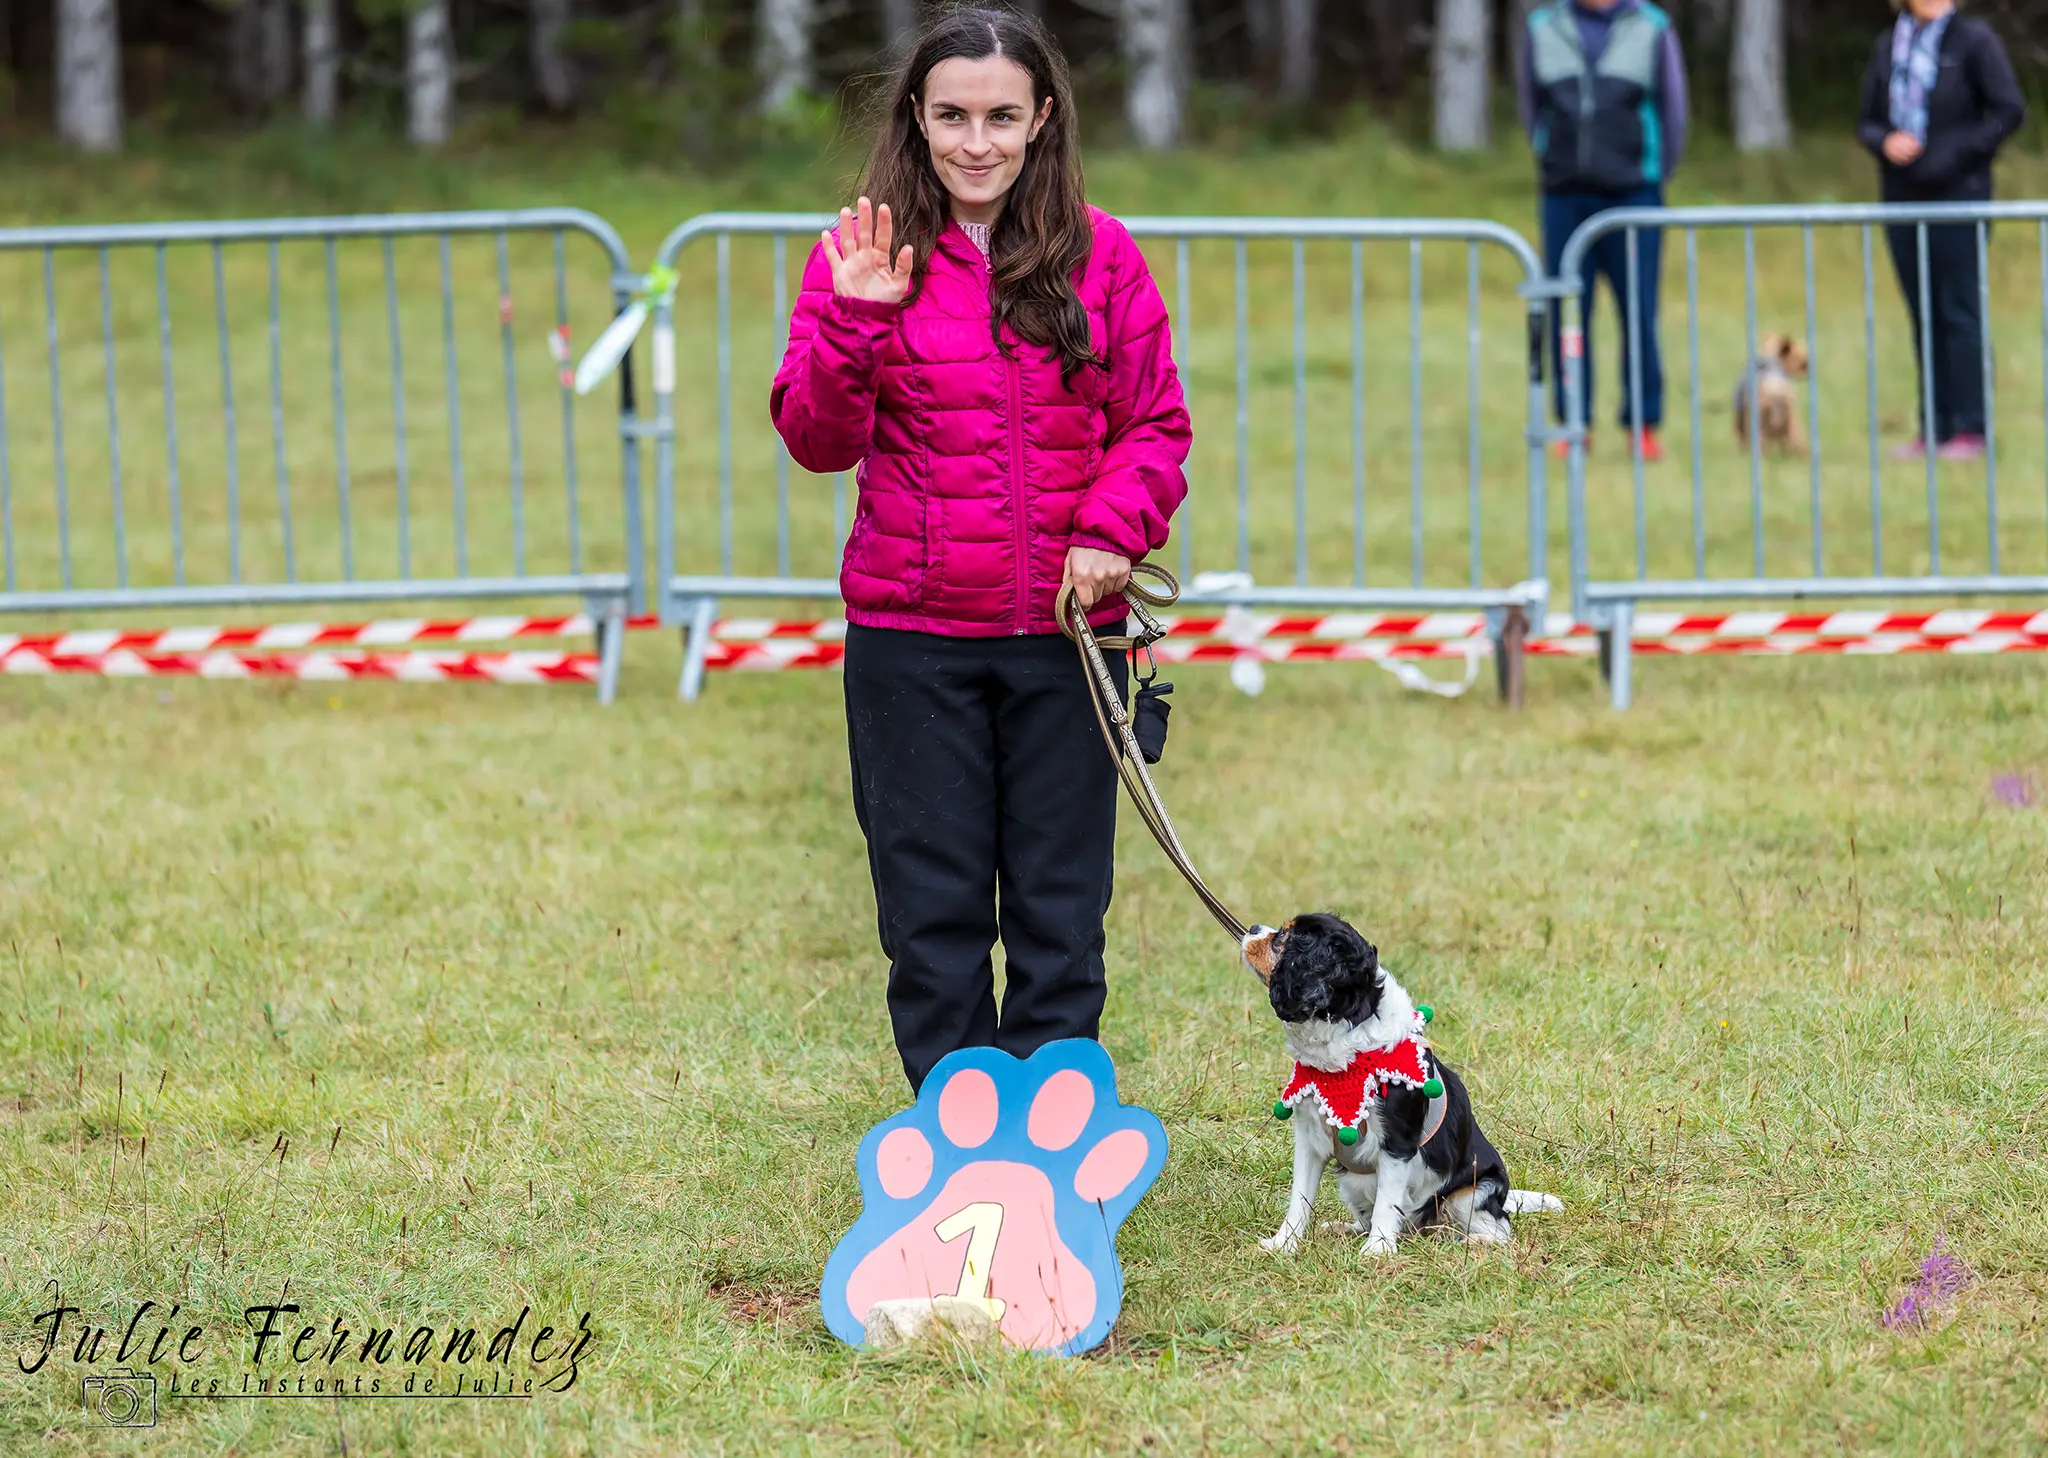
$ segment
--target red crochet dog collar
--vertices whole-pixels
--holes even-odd
[[[1288,1118],[1303,1100],[1313,1098],[1321,1107],[1328,1122],[1338,1128],[1340,1143],[1353,1144],[1366,1119],[1369,1103],[1391,1083],[1417,1088],[1434,1098],[1442,1093],[1442,1083],[1431,1072],[1423,1054],[1427,1045],[1419,1031],[1388,1046],[1360,1050],[1342,1070],[1329,1071],[1298,1062],[1274,1109],[1275,1117]],[[1418,1029],[1424,1019],[1417,1014]]]

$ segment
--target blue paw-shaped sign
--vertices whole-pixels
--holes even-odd
[[[821,1291],[822,1312],[832,1333],[851,1345],[866,1343],[866,1317],[880,1302],[928,1302],[944,1296],[969,1302],[993,1320],[1006,1344],[1070,1356],[1086,1351],[1106,1337],[1120,1310],[1123,1284],[1115,1249],[1115,1232],[1161,1171],[1168,1150],[1164,1127],[1150,1111],[1118,1103],[1114,1067],[1100,1044],[1084,1038],[1049,1043],[1025,1061],[991,1048],[963,1049],[945,1057],[928,1076],[914,1106],[886,1120],[866,1134],[856,1155],[864,1212],[828,1259]]]

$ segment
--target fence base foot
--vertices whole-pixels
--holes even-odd
[[[1613,609],[1612,627],[1605,637],[1608,647],[1609,670],[1608,675],[1612,708],[1626,711],[1632,700],[1632,657],[1633,603],[1617,603]]]
[[[1494,637],[1496,676],[1500,699],[1509,710],[1519,711],[1523,705],[1526,656],[1523,649],[1529,632],[1528,614],[1519,604],[1508,608]]]
[[[715,619],[716,600],[706,597],[692,601],[688,622],[682,630],[684,659],[678,686],[678,696],[685,702],[695,702],[701,695]]]
[[[608,706],[615,701],[622,662],[626,620],[623,604],[613,602],[605,605],[601,612],[593,614],[597,649],[599,654],[598,701],[601,706]]]

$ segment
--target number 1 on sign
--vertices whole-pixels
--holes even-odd
[[[942,1243],[950,1243],[963,1234],[971,1231],[959,1286],[954,1294],[957,1299],[971,1303],[986,1312],[993,1321],[1000,1322],[1006,1308],[1004,1300],[988,1296],[993,1257],[1004,1218],[1004,1206],[993,1202],[975,1202],[967,1205],[935,1226],[934,1232]]]

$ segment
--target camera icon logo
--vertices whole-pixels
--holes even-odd
[[[157,1380],[153,1374],[117,1367],[102,1375],[85,1376],[82,1380],[82,1406],[88,1421],[102,1426],[136,1428],[155,1427],[157,1418]]]

